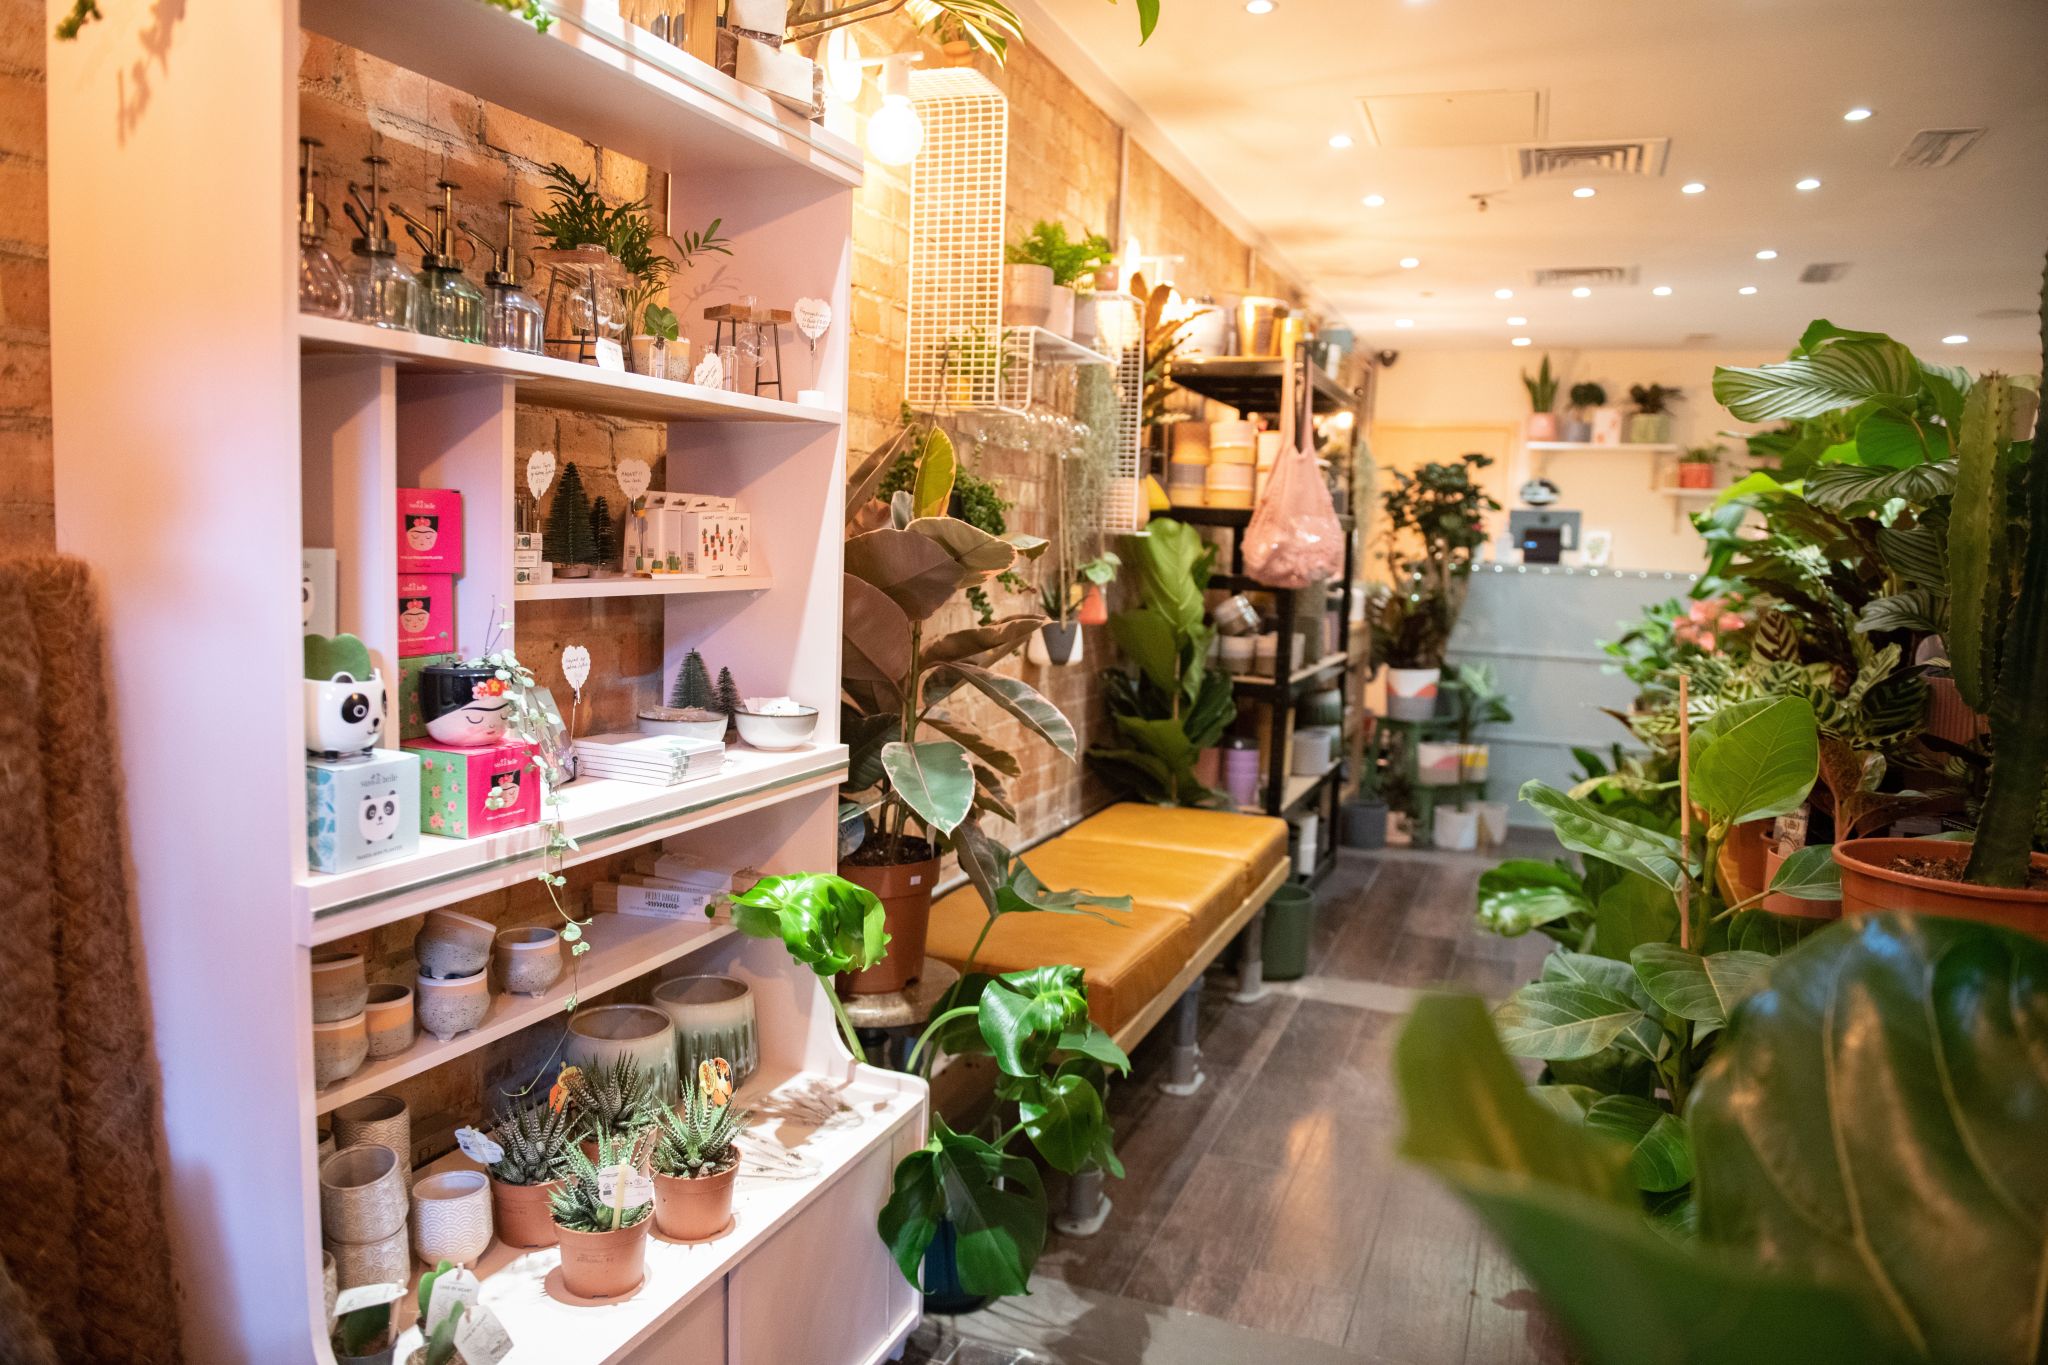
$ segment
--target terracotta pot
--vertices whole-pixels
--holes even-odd
[[[1682,462],[1677,467],[1677,483],[1679,487],[1693,489],[1708,489],[1714,486],[1716,468],[1714,464],[1702,462]]]
[[[1531,413],[1527,419],[1526,429],[1527,439],[1534,441],[1555,441],[1558,436],[1558,420],[1554,412]]]
[[[1109,614],[1102,584],[1090,583],[1085,590],[1083,600],[1078,610],[1077,618],[1082,625],[1096,626],[1107,624]]]
[[[1962,699],[1953,678],[1944,676],[1927,678],[1929,689],[1926,723],[1928,733],[1957,744],[1969,744],[1988,730],[1988,719],[1971,708]]]
[[[727,1169],[710,1177],[686,1178],[655,1174],[655,1223],[662,1236],[679,1241],[699,1241],[712,1238],[723,1232],[732,1218],[734,1188],[739,1164],[736,1158]]]
[[[899,991],[921,976],[933,889],[938,877],[939,859],[935,856],[916,863],[877,867],[841,863],[838,875],[874,893],[884,904],[889,945],[883,961],[864,971],[842,974],[837,985],[842,995],[887,994]]]
[[[1939,880],[1893,870],[1890,863],[1902,856],[1965,862],[1972,851],[1971,843],[1942,840],[1876,838],[1850,840],[1834,845],[1834,857],[1842,872],[1843,889],[1842,908],[1845,915],[1892,911],[1946,916],[1983,921],[2048,939],[2048,891],[1985,887],[1963,882]],[[2048,868],[2048,854],[2031,854],[2033,867]]]
[[[1734,825],[1722,847],[1718,867],[1721,878],[1730,893],[1731,901],[1748,899],[1762,890],[1767,883],[1766,856],[1769,849],[1774,819],[1762,819]]]
[[[493,1178],[490,1186],[494,1227],[497,1239],[507,1246],[523,1250],[552,1246],[557,1243],[557,1228],[550,1211],[551,1196],[564,1183],[559,1180],[528,1186],[508,1184]]]
[[[555,1229],[561,1249],[561,1275],[564,1289],[574,1297],[585,1299],[610,1299],[622,1297],[636,1291],[644,1280],[647,1237],[654,1220],[650,1215],[629,1228],[595,1233],[577,1231],[559,1226]]]
[[[1761,908],[1770,913],[1789,916],[1820,919],[1836,919],[1842,915],[1842,902],[1838,899],[1830,901],[1821,901],[1799,898],[1781,894],[1767,894],[1761,904]],[[1767,848],[1765,860],[1766,886],[1776,877],[1779,869],[1785,860],[1774,845]]]

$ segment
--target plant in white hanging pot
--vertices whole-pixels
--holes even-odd
[[[1094,272],[1112,262],[1114,249],[1106,237],[1092,233],[1077,241],[1070,240],[1063,224],[1039,220],[1024,239],[1006,247],[1004,322],[1008,325],[1040,327],[1068,338],[1074,331],[1075,289],[1091,286]]]

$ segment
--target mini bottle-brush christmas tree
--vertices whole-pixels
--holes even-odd
[[[591,506],[589,527],[594,547],[594,563],[603,564],[613,563],[617,559],[618,551],[614,521],[606,498],[600,495]]]
[[[669,701],[670,707],[712,712],[717,712],[717,699],[708,670],[699,652],[693,649],[687,652],[675,678]]]
[[[722,667],[719,672],[716,685],[716,709],[730,718],[736,715],[741,706],[741,698],[735,681],[728,666]]]
[[[589,577],[590,567],[599,558],[592,536],[592,509],[577,465],[571,461],[563,467],[547,517],[544,532],[545,553],[564,578]]]

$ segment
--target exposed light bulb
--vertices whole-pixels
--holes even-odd
[[[1332,149],[1341,150],[1348,149],[1353,146],[1353,140],[1348,134],[1338,133],[1331,136],[1328,140],[1328,144]]]
[[[1969,340],[1969,336],[1962,334],[1952,334],[1942,338],[1942,343],[1948,345],[1955,345],[1966,344]]]
[[[1415,325],[1413,319],[1401,318],[1395,320],[1394,324],[1397,328],[1406,329],[1411,328]]]
[[[1526,336],[1519,336],[1511,339],[1511,345],[1518,347],[1526,347],[1532,344],[1532,339]]]
[[[1523,326],[1527,325],[1527,318],[1523,316],[1511,316],[1506,319],[1506,325],[1513,327]]]
[[[1747,285],[1738,288],[1738,294],[1745,296],[1755,295],[1758,291],[1757,287],[1752,285]]]
[[[850,103],[859,98],[864,82],[864,74],[858,40],[852,26],[833,30],[826,39],[823,53],[826,91],[836,99]]]
[[[1264,15],[1272,13],[1276,7],[1275,0],[1246,0],[1245,7],[1246,12],[1253,15]]]
[[[870,118],[867,125],[867,143],[870,153],[883,164],[895,166],[907,165],[915,160],[922,146],[924,131],[922,122],[906,96],[884,96],[883,104]]]

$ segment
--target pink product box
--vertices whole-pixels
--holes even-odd
[[[420,759],[420,829],[423,834],[468,839],[539,822],[542,778],[532,765],[532,747],[517,742],[477,749],[459,749],[429,740],[407,742],[405,749]]]
[[[397,490],[398,528],[398,573],[453,575],[463,573],[463,519],[461,494],[458,490],[403,488]]]
[[[453,579],[447,574],[401,574],[398,580],[399,658],[450,652],[455,649]]]

